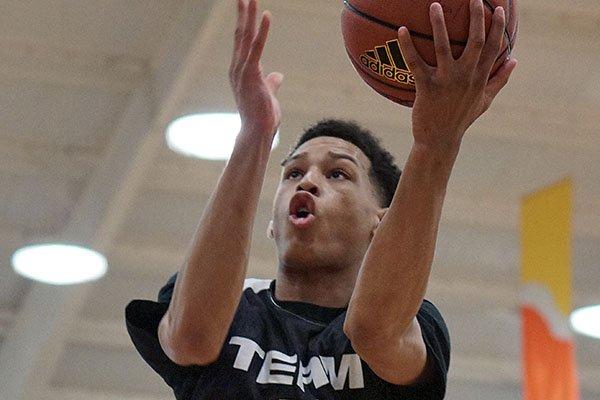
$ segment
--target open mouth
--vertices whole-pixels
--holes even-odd
[[[304,208],[301,208],[303,209],[299,209],[295,214],[292,214],[297,218],[306,218],[311,214],[308,209]]]
[[[291,198],[289,209],[289,218],[293,225],[297,227],[307,227],[314,221],[315,215],[315,203],[312,195],[307,192],[298,192]]]

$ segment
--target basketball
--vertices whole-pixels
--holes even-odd
[[[415,47],[426,63],[436,66],[436,58],[429,12],[433,0],[394,0],[390,1],[372,0],[345,0],[341,16],[341,25],[344,45],[352,64],[359,75],[367,84],[377,92],[392,101],[411,108],[415,98],[414,78],[406,63],[397,38],[397,31],[402,26],[406,26],[410,33]],[[442,6],[451,47],[454,58],[459,58],[468,40],[470,12],[470,0],[437,0]],[[491,72],[491,77],[510,55],[515,43],[518,24],[517,0],[483,0],[487,33],[495,7],[502,6],[505,12],[505,25],[503,41],[496,61]]]

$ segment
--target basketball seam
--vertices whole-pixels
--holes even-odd
[[[361,17],[393,30],[398,31],[400,27],[396,25],[380,19],[370,15],[360,10],[351,4],[349,0],[344,0],[344,5],[346,8],[360,17]],[[411,35],[416,37],[426,39],[433,40],[433,36],[416,31],[410,30],[409,31]],[[452,39],[449,39],[450,44],[461,46],[466,46],[466,42]]]
[[[512,0],[509,0],[507,4],[507,9],[505,13],[506,18],[505,22],[504,31],[504,36],[506,39],[506,43],[507,43],[506,47],[499,55],[496,59],[496,61],[503,57],[503,55],[508,51],[508,55],[505,57],[509,59],[512,52],[512,47],[513,41],[511,36],[508,30],[510,23],[511,12]],[[484,0],[484,3],[493,15],[495,8],[488,0]]]
[[[512,48],[514,47],[514,40],[516,36],[518,28],[519,22],[518,18],[516,13],[515,12],[515,17],[517,17],[515,24],[514,31],[513,29],[512,35],[508,34],[508,45],[510,46],[509,57],[512,52]],[[509,0],[509,12],[513,6],[513,0]],[[513,13],[509,13],[508,17],[508,21],[506,24],[508,30],[508,26],[510,22],[510,18],[512,14]]]

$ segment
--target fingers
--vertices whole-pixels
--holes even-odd
[[[431,4],[430,9],[430,21],[432,26],[437,66],[442,69],[448,66],[448,65],[453,59],[449,40],[442,7],[439,3],[436,2]]]
[[[440,3],[435,2],[430,5],[430,20],[433,31],[434,44],[436,55],[436,63],[438,68],[445,69],[453,60],[450,44],[442,7]],[[408,30],[406,27],[401,27],[398,32],[398,36],[404,57],[412,73],[419,75],[421,71],[427,70],[429,66],[416,51]]]
[[[234,37],[233,60],[234,62],[241,57],[240,53],[243,48],[244,36],[246,33],[247,9],[248,9],[248,0],[238,0],[238,15]]]
[[[482,0],[471,0],[470,7],[469,34],[467,44],[464,50],[462,58],[466,61],[477,61],[479,58],[486,41],[485,34],[485,18]]]
[[[489,32],[487,41],[483,49],[480,62],[482,69],[486,70],[489,73],[498,56],[504,35],[505,20],[504,11],[501,7],[497,7],[492,16],[492,23]]]
[[[238,16],[234,38],[234,43],[233,54],[230,69],[230,77],[232,80],[239,76],[241,70],[254,71],[260,71],[260,60],[266,41],[271,21],[271,16],[269,12],[264,12],[258,30],[256,26],[256,19],[258,7],[257,0],[238,0]]]
[[[256,34],[256,26],[257,4],[257,0],[250,0],[248,4],[247,11],[247,15],[245,19],[245,33],[243,36],[242,48],[244,49],[244,56],[247,55],[247,52]]]
[[[398,38],[402,51],[405,60],[410,70],[415,77],[422,76],[429,67],[426,63],[421,57],[414,46],[410,33],[407,28],[403,26],[398,31]]]
[[[489,99],[493,99],[507,83],[512,73],[517,65],[517,60],[513,58],[510,58],[502,64],[502,65],[496,72],[492,78],[490,79],[486,88],[486,93]]]
[[[256,26],[257,4],[257,0],[238,0],[238,17],[234,37],[233,62],[237,64],[245,62],[250,52],[252,44],[256,35]]]
[[[262,15],[260,26],[258,32],[254,37],[250,47],[249,55],[247,60],[250,65],[258,65],[264,49],[266,42],[271,22],[271,15],[269,11],[265,11]]]
[[[504,11],[502,7],[496,7],[492,16],[492,22],[486,39],[485,24],[485,15],[482,0],[471,0],[470,7],[470,16],[469,35],[467,44],[460,59],[466,63],[475,66],[479,66],[482,71],[489,73],[495,61],[502,43],[505,19],[504,16]]]

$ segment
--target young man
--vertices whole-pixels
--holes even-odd
[[[452,59],[441,6],[435,2],[430,10],[437,55],[437,67],[430,67],[419,57],[405,28],[399,29],[399,39],[418,88],[413,110],[413,145],[401,178],[390,157],[368,133],[350,122],[324,121],[309,129],[283,164],[283,175],[274,200],[270,233],[276,242],[279,264],[275,281],[245,280],[252,227],[274,133],[282,117],[276,95],[283,78],[278,72],[264,76],[259,63],[272,17],[264,12],[258,30],[255,25],[257,10],[256,0],[239,0],[239,13],[230,78],[243,125],[231,157],[204,212],[184,267],[160,292],[158,303],[138,300],[129,304],[126,314],[129,333],[142,356],[174,390],[177,399],[439,399],[444,397],[449,355],[449,338],[442,318],[432,304],[424,300],[446,187],[466,129],[484,112],[507,81],[517,62],[508,59],[492,79],[487,80],[500,46],[504,23],[503,11],[497,8],[486,40],[481,0],[471,0],[471,24],[468,44],[459,60]]]

